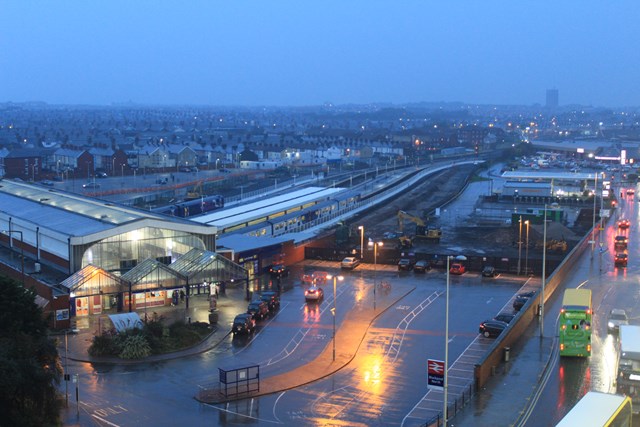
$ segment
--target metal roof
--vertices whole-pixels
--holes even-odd
[[[214,252],[194,248],[169,265],[170,268],[189,278],[190,281],[194,280],[246,280],[247,276],[247,270],[230,260]]]
[[[61,287],[65,288],[68,293],[73,292],[76,296],[80,297],[92,295],[107,294],[127,291],[128,287],[121,278],[98,267],[92,265],[88,265],[78,271],[60,283]],[[88,286],[84,285],[89,282]]]
[[[540,179],[549,180],[553,179],[562,180],[594,180],[596,174],[600,174],[600,172],[584,173],[558,172],[520,171],[507,171],[502,174],[502,178],[511,179]]]

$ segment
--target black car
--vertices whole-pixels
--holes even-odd
[[[271,277],[276,278],[286,277],[289,275],[289,271],[287,267],[282,264],[275,264],[270,267],[269,270]]]
[[[497,273],[494,267],[492,266],[485,266],[482,271],[482,276],[485,277],[496,277],[497,275]]]
[[[515,314],[507,313],[500,313],[494,317],[493,320],[501,321],[508,324],[515,318]]]
[[[414,264],[413,268],[414,272],[419,273],[426,273],[426,271],[430,270],[431,266],[428,261],[424,260],[419,260]]]
[[[479,329],[479,333],[488,338],[491,337],[496,337],[500,335],[504,329],[508,328],[508,324],[504,322],[496,320],[485,320],[480,324]]]
[[[407,258],[403,258],[399,260],[398,265],[398,270],[401,271],[409,271],[413,269],[413,264],[411,260]]]
[[[525,305],[529,298],[533,297],[535,295],[535,291],[529,291],[531,292],[526,292],[518,294],[515,299],[513,303],[513,308],[517,311],[518,311]]]
[[[268,308],[270,312],[272,312],[276,310],[280,307],[280,299],[277,293],[272,291],[266,291],[261,294],[260,299],[262,301],[267,303]]]
[[[253,332],[255,328],[255,321],[252,315],[248,313],[244,313],[237,315],[234,319],[232,327],[232,332],[235,336],[235,334],[249,334]]]
[[[254,301],[249,304],[247,309],[247,313],[251,314],[256,320],[261,320],[268,316],[269,310],[268,303],[260,300]]]

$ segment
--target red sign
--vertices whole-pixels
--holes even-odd
[[[428,387],[441,389],[444,387],[444,383],[445,365],[444,361],[429,359],[428,362]]]

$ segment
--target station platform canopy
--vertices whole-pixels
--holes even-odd
[[[168,267],[186,277],[187,277],[190,283],[209,281],[244,281],[248,279],[248,271],[231,260],[214,252],[194,248],[169,265]]]
[[[597,174],[600,179],[601,177],[600,172],[584,173],[560,172],[544,171],[546,172],[534,171],[507,171],[502,174],[502,178],[515,180],[519,179],[542,180],[594,180]]]

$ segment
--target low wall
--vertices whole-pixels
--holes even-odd
[[[539,290],[534,298],[530,298],[504,332],[498,337],[482,359],[474,366],[474,376],[477,392],[485,385],[498,365],[504,361],[504,349],[511,346],[520,339],[533,320],[538,317],[542,295]],[[546,303],[556,290],[560,286],[584,253],[591,248],[590,239],[595,238],[590,231],[573,249],[548,278],[545,284],[544,302]],[[596,235],[600,231],[596,229]]]

